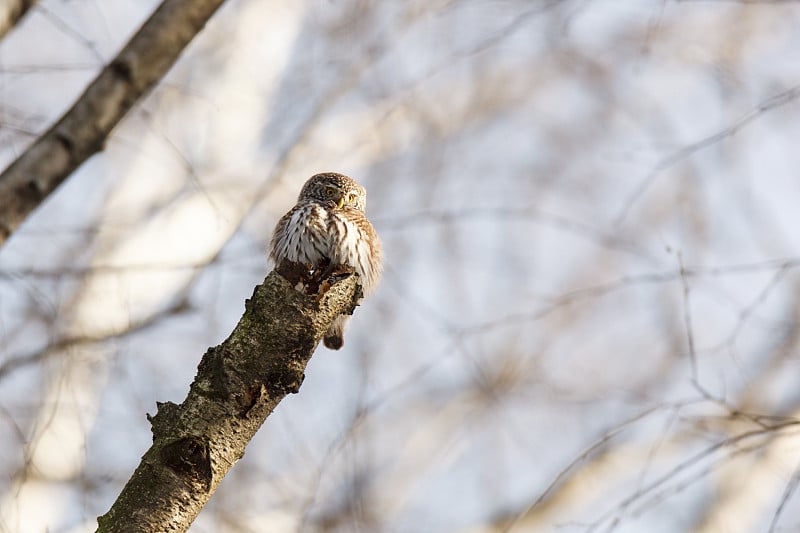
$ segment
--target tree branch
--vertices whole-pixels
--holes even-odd
[[[164,0],[114,60],[106,66],[66,114],[31,146],[0,175],[0,246],[18,228],[28,214],[89,157],[102,149],[106,138],[114,127],[139,99],[168,71],[184,48],[203,27],[224,0]]]
[[[98,533],[134,531],[182,532],[187,530],[229,469],[243,456],[246,445],[283,397],[299,390],[307,363],[323,335],[337,314],[352,313],[361,295],[357,276],[351,275],[341,281],[323,280],[320,293],[308,295],[295,289],[292,283],[273,271],[246,302],[244,314],[230,336],[220,345],[209,349],[202,358],[187,398],[179,405],[170,402],[158,404],[158,414],[148,417],[152,425],[153,443],[108,513],[98,518]]]
[[[7,0],[0,8],[0,40],[4,37],[7,32],[11,30],[34,4],[38,0]]]

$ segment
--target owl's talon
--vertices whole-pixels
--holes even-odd
[[[319,281],[315,284],[310,284],[308,293],[311,294],[317,293],[318,300],[334,285],[350,276],[355,272],[353,268],[346,265],[330,265],[324,270],[319,272]]]
[[[347,265],[337,265],[326,277],[326,279],[330,280],[332,285],[341,281],[355,274],[355,269]]]

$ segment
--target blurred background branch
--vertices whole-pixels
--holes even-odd
[[[381,288],[357,313],[343,351],[311,358],[302,392],[283,401],[190,528],[194,532],[471,532],[759,533],[799,531],[800,397],[800,221],[797,208],[800,128],[800,2],[559,0],[410,0],[398,3],[369,0],[229,0],[168,71],[105,138],[104,150],[80,165],[0,250],[0,532],[92,531],[150,444],[145,419],[156,400],[181,401],[201,353],[228,336],[246,298],[268,269],[264,251],[275,221],[292,205],[305,178],[323,170],[356,177],[368,190],[368,212],[384,242],[386,270]],[[67,111],[161,4],[157,0],[41,0],[0,43],[0,165],[15,161]]]
[[[164,0],[115,59],[104,69],[62,118],[37,140],[0,175],[0,247],[31,212],[64,180],[89,157],[102,149],[107,136],[129,109],[167,72],[184,48],[204,26],[224,0],[201,0],[190,2],[179,0]],[[11,12],[21,14],[30,4],[23,3],[19,10]]]
[[[2,39],[8,31],[15,27],[15,26],[31,7],[35,4],[37,0],[6,0],[0,7],[0,39]]]

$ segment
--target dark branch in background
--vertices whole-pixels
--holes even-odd
[[[29,9],[34,5],[37,0],[5,0],[4,5],[0,9],[0,39],[2,39],[21,19]]]
[[[138,100],[168,71],[184,48],[203,27],[224,0],[164,0],[114,60],[106,66],[67,113],[0,175],[0,246],[15,231],[28,215],[68,176],[93,154],[101,150],[109,133]]]
[[[123,331],[96,336],[88,335],[82,335],[59,338],[42,348],[29,353],[10,357],[0,363],[0,383],[17,370],[36,364],[40,364],[50,358],[60,354],[63,355],[65,350],[75,347],[89,345],[115,339],[120,339],[148,328],[170,316],[179,314],[189,310],[189,305],[186,299],[182,299],[162,311],[151,315],[141,322],[132,324]]]
[[[179,405],[170,402],[159,404],[157,415],[148,418],[152,423],[153,444],[107,514],[98,518],[98,532],[148,531],[169,532],[186,531],[230,468],[242,457],[247,444],[284,396],[298,392],[309,359],[334,318],[340,313],[352,313],[360,296],[357,276],[348,276],[342,281],[329,278],[310,284],[321,286],[319,293],[308,295],[295,289],[293,283],[273,271],[246,302],[244,315],[229,337],[220,345],[209,349],[202,358],[187,398]]]

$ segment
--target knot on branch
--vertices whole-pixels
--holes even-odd
[[[241,407],[238,413],[239,418],[246,418],[250,416],[252,411],[260,404],[267,402],[269,398],[269,394],[266,387],[262,382],[258,384],[250,387],[243,393],[239,399],[239,403]]]
[[[210,490],[213,475],[208,444],[200,439],[193,437],[184,437],[166,445],[159,451],[164,464],[180,477],[193,484],[199,485],[206,492]]]
[[[151,429],[155,440],[166,437],[175,423],[179,416],[179,406],[172,402],[156,402],[157,407],[157,411],[155,415],[146,414],[146,418],[151,424]]]
[[[294,394],[298,393],[305,378],[304,372],[299,368],[291,368],[277,369],[265,376],[265,384],[267,392],[275,396],[284,396],[288,394]]]

